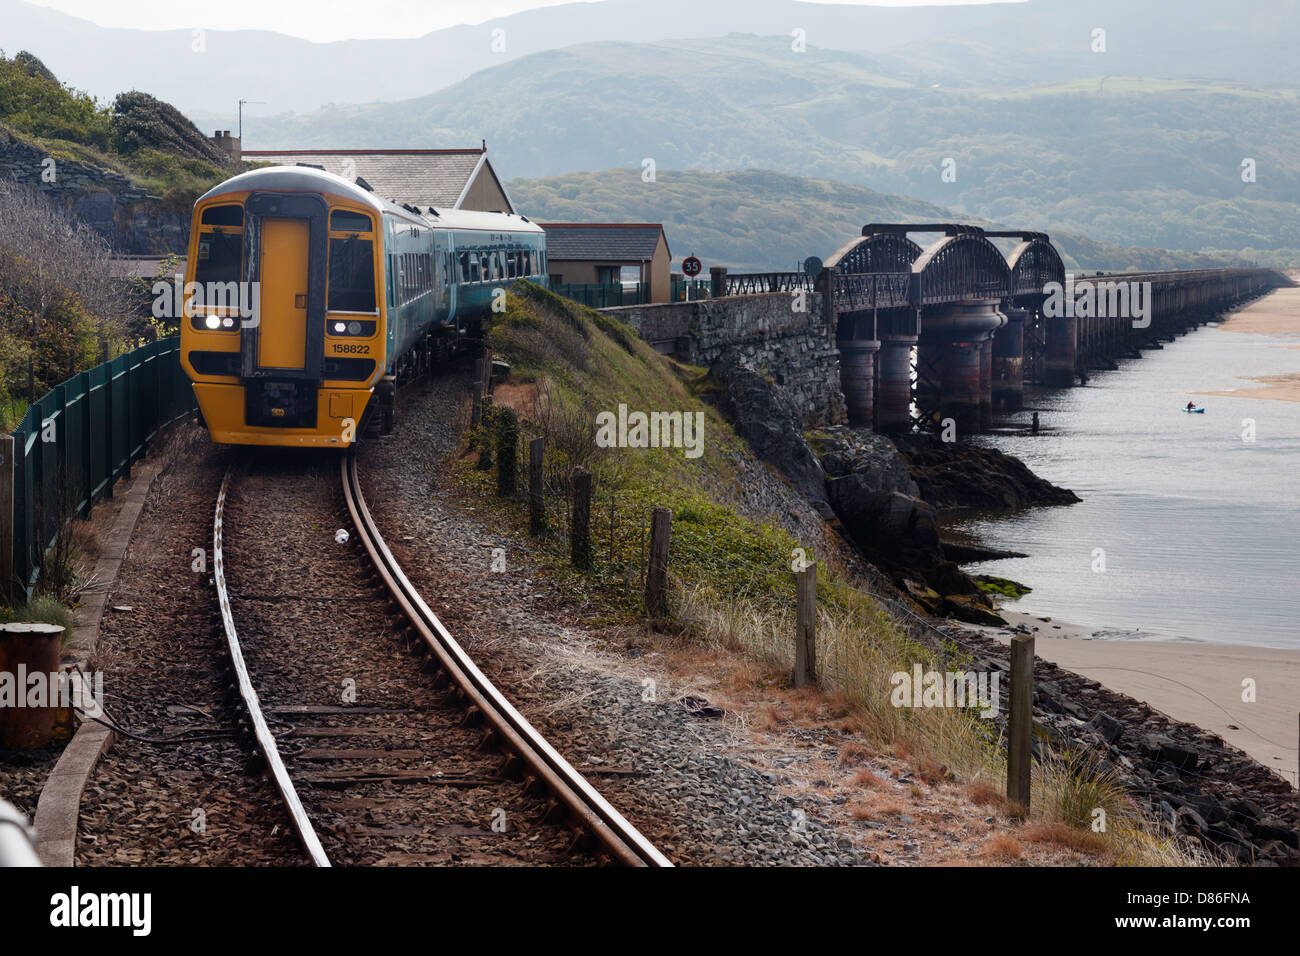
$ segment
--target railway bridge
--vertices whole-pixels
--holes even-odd
[[[963,433],[989,429],[994,409],[1014,410],[1022,406],[1025,382],[1064,387],[1086,380],[1088,370],[1114,367],[1116,358],[1133,357],[1215,317],[1231,307],[1288,281],[1273,270],[1250,268],[1068,276],[1060,256],[1044,232],[990,231],[963,223],[870,224],[825,262],[819,272],[730,275],[722,268],[712,269],[713,300],[803,290],[813,295],[821,314],[819,323],[838,351],[841,385],[848,421],[884,432],[907,430],[917,414],[923,422],[952,418]],[[935,233],[939,237],[924,249],[912,237]],[[994,243],[1006,239],[1007,254]]]

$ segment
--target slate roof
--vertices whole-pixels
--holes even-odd
[[[661,223],[538,223],[547,233],[547,257],[551,261],[574,260],[602,260],[638,262],[653,259],[663,228]]]
[[[457,202],[485,153],[483,148],[444,150],[263,150],[243,151],[242,156],[246,162],[269,162],[284,165],[304,164],[317,166],[337,175],[363,178],[379,197],[422,207],[457,208]]]

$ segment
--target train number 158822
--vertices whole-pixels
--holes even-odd
[[[366,355],[370,354],[370,346],[365,344],[347,344],[333,343],[333,350],[335,354],[359,354]]]

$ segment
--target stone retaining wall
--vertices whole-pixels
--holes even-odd
[[[841,387],[839,353],[834,341],[834,330],[826,327],[821,294],[805,293],[801,301],[789,293],[770,293],[686,302],[608,308],[600,310],[632,325],[643,339],[662,352],[686,363],[708,367],[729,348],[737,349],[744,361],[785,387],[807,425],[836,424],[845,422],[845,405]]]

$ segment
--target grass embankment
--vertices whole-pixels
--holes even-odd
[[[517,283],[487,334],[494,354],[512,363],[511,381],[497,390],[497,405],[510,405],[520,416],[521,489],[513,499],[498,498],[495,475],[478,468],[474,453],[459,459],[458,478],[480,509],[520,536],[527,534],[527,509],[523,505],[528,438],[545,436],[548,533],[530,547],[530,555],[577,601],[590,624],[640,622],[649,513],[659,505],[672,510],[671,619],[655,623],[661,633],[708,648],[724,648],[756,660],[780,680],[793,665],[794,585],[791,563],[800,542],[779,526],[747,517],[737,508],[742,484],[761,472],[744,443],[705,399],[709,387],[702,369],[679,366],[656,353],[625,325],[526,283]],[[849,576],[832,556],[819,567],[817,649],[819,686],[842,704],[844,720],[874,745],[910,753],[929,776],[963,782],[976,803],[1000,803],[1006,758],[993,724],[971,709],[894,707],[892,676],[899,672],[961,670],[963,654],[952,645],[938,651],[910,636],[907,626]],[[1034,766],[1032,820],[1024,835],[1125,863],[1188,863],[1191,858],[1140,815],[1134,802],[1082,755],[1062,754]],[[691,459],[679,448],[599,448],[595,440],[597,414],[617,411],[621,403],[631,411],[700,412],[704,420],[703,454]],[[569,565],[567,504],[572,470],[580,465],[593,473],[593,568],[582,573]],[[1105,833],[1091,830],[1097,809],[1105,810]],[[487,426],[472,437],[481,450],[493,429]]]

